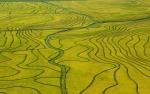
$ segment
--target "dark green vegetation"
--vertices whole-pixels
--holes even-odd
[[[150,4],[148,0],[139,1],[141,0],[95,0],[85,1],[67,1],[51,2],[53,1],[45,2],[1,2],[0,5],[0,77],[0,94],[148,94],[150,85],[150,13]]]

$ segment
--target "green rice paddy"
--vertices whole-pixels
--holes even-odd
[[[15,2],[1,1],[0,4],[0,94],[149,94],[150,88],[150,0],[93,0],[71,1],[49,1],[35,2],[23,1]]]

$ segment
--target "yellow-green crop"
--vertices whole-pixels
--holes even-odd
[[[150,19],[150,0],[75,0],[58,1],[40,0],[25,0],[21,1],[5,0],[0,0],[0,94],[149,94],[150,92]]]

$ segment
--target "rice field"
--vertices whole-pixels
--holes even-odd
[[[78,1],[36,1],[32,2],[26,1],[13,2],[3,1],[0,2],[0,72],[0,94],[149,94],[150,89],[150,4],[149,0],[88,0]]]

